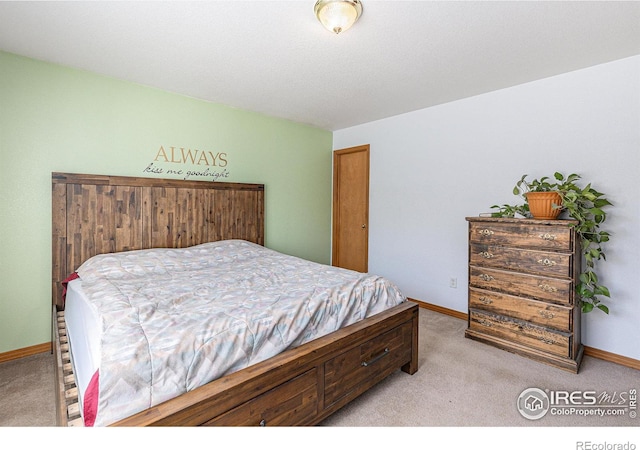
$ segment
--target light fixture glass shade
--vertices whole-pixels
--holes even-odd
[[[317,17],[324,27],[328,30],[338,34],[350,28],[358,19],[362,13],[362,3],[358,0],[318,0],[315,5],[314,10]]]

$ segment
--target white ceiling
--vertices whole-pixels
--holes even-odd
[[[85,70],[239,108],[335,130],[615,60],[640,54],[640,2],[524,1],[491,2],[487,1],[385,1],[363,0],[363,15],[353,28],[337,36],[323,29],[313,14],[314,0],[280,1],[231,1],[54,2],[0,1],[0,50]]]

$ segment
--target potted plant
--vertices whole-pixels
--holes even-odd
[[[536,219],[545,220],[556,219],[562,210],[562,198],[557,181],[553,181],[548,177],[543,177],[539,179],[535,179],[530,182],[526,180],[527,175],[523,175],[514,188],[514,194],[523,196],[527,203],[531,216]]]
[[[578,222],[573,225],[580,240],[584,262],[583,267],[576,290],[583,312],[591,312],[595,307],[608,314],[610,309],[601,301],[601,297],[611,298],[608,288],[600,284],[595,269],[596,261],[606,260],[606,256],[602,248],[602,244],[610,240],[610,233],[600,229],[607,216],[603,208],[612,204],[604,195],[593,188],[590,183],[583,187],[577,184],[581,178],[578,174],[571,174],[566,177],[561,172],[555,172],[553,178],[547,177],[527,181],[527,175],[523,175],[513,188],[513,193],[526,199],[524,204],[510,205],[494,205],[490,208],[499,210],[491,215],[495,217],[526,217],[550,219],[555,218],[562,212],[566,213],[567,217]],[[532,210],[535,206],[532,193],[552,193],[557,195],[556,199],[546,201],[551,207],[553,217],[534,215]]]

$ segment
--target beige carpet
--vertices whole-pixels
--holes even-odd
[[[586,416],[577,414],[555,415],[549,413],[539,420],[530,420],[522,416],[516,407],[518,397],[525,389],[533,387],[549,391],[594,391],[600,394],[627,396],[632,389],[640,390],[640,373],[633,369],[585,356],[580,374],[573,374],[464,338],[465,321],[430,311],[420,309],[420,369],[412,376],[399,371],[322,423],[326,427],[601,427],[632,427],[617,433],[640,430],[640,418],[630,418],[630,408],[621,416]],[[41,354],[0,364],[0,426],[18,427],[27,426],[45,427],[55,425],[52,355]],[[640,450],[640,432],[636,444]]]
[[[56,421],[55,411],[54,380],[54,357],[48,352],[12,361],[0,363],[0,426],[8,426],[37,427],[54,426]]]
[[[624,416],[581,416],[576,413],[561,416],[548,414],[537,420],[531,420],[522,416],[517,408],[518,397],[527,388],[558,391],[595,391],[599,394],[627,393],[633,389],[640,390],[640,372],[633,369],[585,356],[579,373],[575,374],[527,359],[464,337],[466,321],[427,310],[420,309],[420,356],[419,371],[411,376],[399,371],[325,421],[324,426],[401,426],[422,427],[426,426],[485,427],[513,426],[520,427],[542,426],[547,427],[640,426],[640,418],[629,418],[629,410]]]

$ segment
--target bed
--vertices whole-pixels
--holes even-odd
[[[61,426],[108,425],[112,426],[185,425],[315,425],[398,369],[413,375],[417,370],[418,306],[410,302],[386,279],[305,261],[264,247],[264,186],[260,184],[226,183],[58,173],[52,174],[53,309],[53,340],[56,364],[57,419]],[[212,323],[216,313],[219,317],[207,336],[202,329],[202,322]],[[145,310],[155,321],[140,320]],[[120,340],[138,333],[143,339]],[[214,303],[198,303],[206,296]]]

